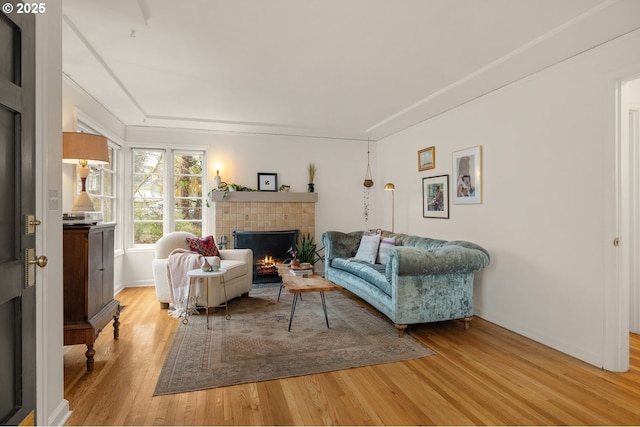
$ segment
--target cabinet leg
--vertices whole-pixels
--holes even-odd
[[[94,360],[95,352],[94,347],[91,343],[91,345],[87,345],[87,350],[85,353],[85,355],[87,359],[87,372],[92,372],[94,367]]]

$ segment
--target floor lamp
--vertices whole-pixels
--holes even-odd
[[[391,231],[394,232],[395,214],[395,199],[394,201],[395,195],[395,187],[393,183],[386,183],[383,189],[391,191],[392,195],[392,227]]]
[[[103,136],[81,132],[63,132],[63,162],[78,164],[78,173],[81,179],[82,185],[82,189],[77,198],[72,208],[72,211],[95,211],[93,204],[86,191],[86,180],[90,172],[87,164],[109,164],[109,158],[107,138]]]

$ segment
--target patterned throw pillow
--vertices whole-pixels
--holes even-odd
[[[364,232],[357,252],[355,258],[357,260],[362,261],[373,264],[375,263],[378,252],[381,234],[381,229],[375,229],[371,230],[368,230]]]
[[[395,237],[385,237],[380,240],[378,254],[377,263],[382,264],[386,264],[387,262],[388,252],[390,248],[396,246]]]
[[[191,251],[199,253],[204,256],[220,256],[214,237],[211,235],[206,237],[200,238],[193,238],[187,237],[186,241]]]

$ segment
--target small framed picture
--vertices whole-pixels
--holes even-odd
[[[423,178],[423,218],[440,218],[449,219],[449,175],[441,175],[437,176]]]
[[[278,190],[277,181],[277,173],[258,173],[258,191],[272,191],[274,192]]]
[[[453,178],[454,182],[453,195],[453,204],[478,204],[482,203],[482,146],[477,146],[467,149],[453,152]]]
[[[433,146],[418,151],[418,170],[421,171],[427,170],[435,168],[435,147]]]

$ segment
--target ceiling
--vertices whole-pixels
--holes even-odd
[[[63,73],[129,127],[145,126],[354,139],[381,139],[640,27],[640,0],[601,0],[63,0]]]

